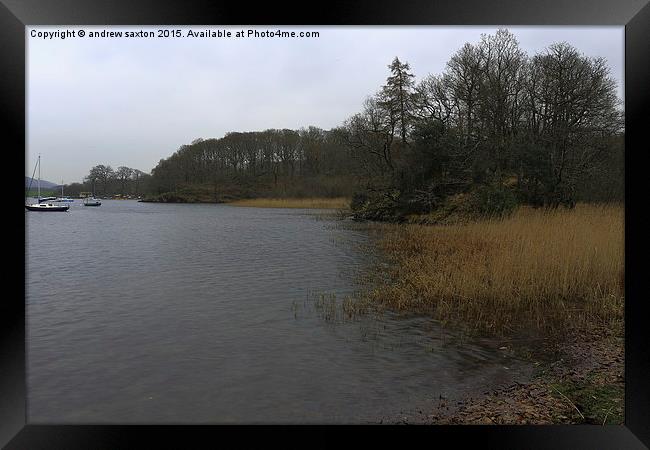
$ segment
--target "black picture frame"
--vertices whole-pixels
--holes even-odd
[[[625,27],[626,196],[625,221],[626,306],[625,389],[625,426],[574,425],[526,426],[373,426],[345,427],[311,426],[290,427],[256,426],[253,431],[247,427],[123,425],[31,425],[26,422],[25,343],[25,309],[24,282],[16,289],[7,289],[0,304],[0,444],[8,449],[75,448],[197,448],[202,440],[209,447],[227,445],[225,437],[234,437],[239,448],[260,439],[269,446],[275,438],[282,445],[342,445],[346,439],[339,436],[340,431],[363,439],[364,443],[407,444],[406,439],[422,439],[429,444],[499,448],[641,449],[650,447],[650,393],[648,388],[650,352],[648,344],[648,301],[644,295],[645,281],[641,263],[646,252],[641,239],[649,227],[643,213],[643,155],[648,152],[650,61],[650,5],[647,0],[580,0],[567,3],[561,0],[529,2],[510,0],[495,1],[457,0],[453,2],[425,1],[333,1],[311,4],[280,5],[276,2],[260,3],[203,1],[135,0],[118,2],[107,0],[0,0],[0,11],[0,111],[6,155],[13,156],[8,184],[17,190],[9,197],[12,232],[25,237],[25,223],[18,191],[22,177],[17,168],[26,165],[21,149],[25,149],[25,27],[33,25],[203,25],[207,24],[290,25],[576,25],[616,25]],[[25,272],[24,241],[12,236],[6,240],[14,244],[14,252],[6,259],[15,270]],[[5,280],[15,286],[20,278],[6,275]]]

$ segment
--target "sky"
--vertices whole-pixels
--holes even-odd
[[[260,131],[271,128],[297,129],[313,125],[325,129],[339,126],[350,116],[360,111],[365,98],[376,93],[389,75],[388,66],[395,56],[409,64],[417,82],[430,74],[441,74],[451,56],[467,42],[478,43],[482,33],[493,34],[499,28],[508,28],[518,40],[521,48],[530,56],[542,51],[554,42],[566,41],[588,57],[605,57],[618,84],[619,98],[624,96],[624,27],[556,27],[394,26],[333,27],[241,26],[167,26],[161,27],[87,27],[27,27],[27,132],[26,177],[31,175],[40,152],[42,179],[57,183],[81,182],[94,165],[127,166],[149,173],[159,161],[197,138],[218,138],[231,131]],[[319,32],[319,37],[235,37],[241,30]],[[152,32],[154,37],[89,37],[89,33],[104,31]],[[189,32],[230,31],[232,37],[188,37]],[[182,37],[158,36],[158,29],[181,30]]]

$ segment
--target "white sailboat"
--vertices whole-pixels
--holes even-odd
[[[37,160],[38,174],[38,195],[37,197],[38,203],[28,204],[25,205],[25,208],[30,211],[69,211],[69,205],[54,205],[53,203],[49,203],[48,201],[55,198],[41,198],[40,183],[41,176],[40,173],[40,153]],[[33,174],[32,176],[32,182],[33,180]],[[30,186],[31,188],[31,181]]]
[[[92,190],[92,197],[88,197],[84,198],[83,203],[84,206],[101,206],[101,202],[99,199],[95,198],[94,180],[93,179]]]
[[[100,200],[93,197],[89,197],[84,199],[83,204],[85,206],[99,206],[101,205],[101,201]]]

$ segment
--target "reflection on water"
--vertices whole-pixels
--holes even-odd
[[[77,200],[68,213],[48,214],[26,213],[28,377],[28,421],[41,423],[364,423],[427,407],[441,396],[448,397],[507,381],[516,375],[517,364],[490,342],[458,342],[428,319],[370,315],[351,321],[326,320],[312,299],[323,293],[342,299],[356,291],[355,275],[369,260],[354,244],[365,242],[366,234],[334,225],[303,210],[246,208],[217,205],[155,204],[106,200],[100,208],[84,208]]]

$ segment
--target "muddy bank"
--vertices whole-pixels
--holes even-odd
[[[431,410],[405,412],[398,417],[380,419],[380,423],[407,424],[499,424],[527,424],[531,425],[546,424],[624,424],[624,339],[621,335],[603,331],[587,335],[574,336],[563,341],[553,343],[528,354],[531,371],[529,380],[516,379],[504,386],[485,389],[479,393],[471,393],[461,398],[441,398]]]

